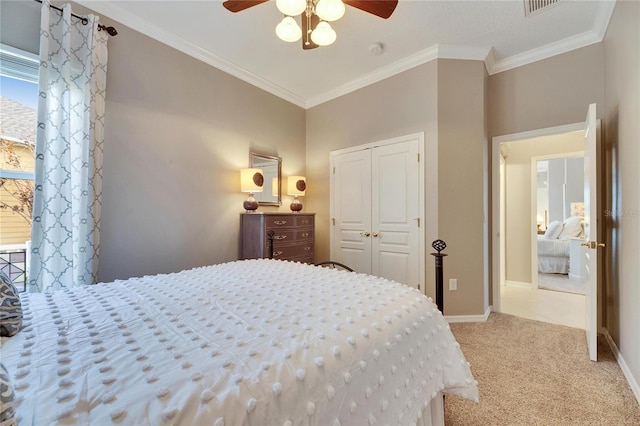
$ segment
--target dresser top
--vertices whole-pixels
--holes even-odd
[[[255,216],[261,216],[259,215],[268,216],[281,216],[288,215],[292,216],[309,215],[315,215],[315,213],[293,212],[258,212],[248,213],[244,212],[239,214],[242,214],[240,215]]]

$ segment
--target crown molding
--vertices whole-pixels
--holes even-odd
[[[599,4],[599,9],[596,15],[596,19],[594,23],[593,30],[596,34],[600,36],[601,40],[603,40],[605,36],[612,16],[616,5],[616,0],[608,0],[610,1],[603,2]]]
[[[179,36],[137,17],[113,2],[96,2],[89,0],[75,0],[75,2],[124,25],[131,29],[169,46],[196,59],[208,64],[239,79],[279,97],[299,107],[305,108],[305,99],[231,62],[226,60]]]
[[[550,44],[499,60],[494,62],[492,66],[485,62],[489,75],[495,74],[516,68],[580,48],[588,46],[599,42],[602,40],[597,34],[592,31],[587,32],[570,37]]]
[[[571,37],[566,38],[550,44],[496,61],[492,56],[492,61],[485,60],[485,65],[490,76],[491,75],[512,69],[538,61],[600,42],[603,40],[616,4],[616,0],[612,0],[599,3],[599,8],[596,14],[596,19],[592,29]]]
[[[455,45],[436,45],[426,49],[376,70],[346,84],[324,93],[321,95],[310,99],[305,103],[305,108],[310,108],[331,100],[403,72],[436,59],[453,59],[476,60],[484,60],[491,53],[491,48],[477,48]]]
[[[484,62],[488,74],[492,75],[597,43],[603,40],[617,0],[604,1],[600,3],[597,19],[592,30],[513,56],[497,60],[491,47],[479,48],[451,45],[436,45],[416,53],[315,97],[306,99],[194,44],[171,32],[156,26],[130,13],[113,2],[96,2],[89,0],[75,0],[75,2],[106,16],[136,31],[165,44],[250,84],[302,108],[308,109],[436,59],[480,60]]]
[[[324,93],[319,96],[311,98],[306,102],[306,108],[310,108],[357,90],[380,81],[425,63],[438,58],[438,46],[433,46],[429,48],[378,69],[346,84]]]

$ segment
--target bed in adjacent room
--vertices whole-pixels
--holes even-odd
[[[569,274],[570,260],[570,242],[571,238],[581,237],[583,233],[582,217],[576,216],[572,216],[563,222],[555,221],[551,222],[547,228],[544,235],[537,235],[538,272],[546,273],[565,274]]]
[[[2,364],[7,368],[14,391],[15,416],[24,424],[174,424],[253,425],[442,424],[442,393],[449,393],[476,401],[479,393],[469,367],[444,318],[431,300],[412,288],[372,276],[283,261],[263,259],[232,262],[163,275],[150,276],[42,294],[22,294],[23,329],[12,337],[2,339]]]

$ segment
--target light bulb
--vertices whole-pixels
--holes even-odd
[[[284,14],[290,16],[295,16],[299,15],[305,11],[307,4],[306,0],[276,0],[276,5],[279,10]]]
[[[340,19],[344,15],[345,11],[345,6],[342,0],[320,0],[315,7],[315,12],[321,20],[328,21],[334,21]]]
[[[295,19],[290,16],[285,16],[281,22],[277,25],[275,30],[278,37],[282,40],[288,42],[293,42],[297,41],[301,38],[302,32]]]
[[[337,37],[336,33],[327,22],[321,20],[311,34],[311,40],[316,44],[320,46],[327,46],[331,44],[335,41]]]

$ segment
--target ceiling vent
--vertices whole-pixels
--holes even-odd
[[[551,7],[564,0],[524,0],[525,12],[525,16],[530,16],[534,14],[538,13]]]

